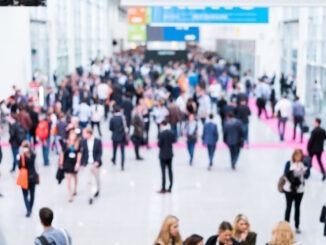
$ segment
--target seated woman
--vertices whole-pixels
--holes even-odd
[[[249,221],[247,217],[241,214],[240,214],[236,216],[233,227],[233,238],[242,245],[255,245],[256,243],[257,234],[254,232],[250,231],[250,225]]]

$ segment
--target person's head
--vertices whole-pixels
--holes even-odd
[[[247,101],[246,103],[246,99],[245,101],[244,99],[240,101],[241,106],[242,105],[246,105]]]
[[[303,162],[304,156],[303,151],[300,149],[295,149],[292,155],[292,161],[297,163],[299,162]]]
[[[236,237],[237,237],[242,233],[246,231],[250,231],[250,224],[248,219],[245,215],[241,214],[240,214],[236,216],[233,225],[233,236]]]
[[[234,117],[234,113],[231,111],[227,112],[227,116],[226,114],[227,119],[232,119]]]
[[[42,208],[41,208],[39,212],[39,215],[41,223],[44,227],[50,227],[52,225],[53,217],[54,216],[52,210],[46,207]]]
[[[295,98],[295,101],[299,101],[300,99],[299,95],[298,97],[297,95]]]
[[[190,121],[194,121],[195,119],[195,115],[191,113],[188,115],[188,120]]]
[[[292,245],[294,241],[294,234],[292,229],[289,223],[285,221],[281,221],[275,226],[272,232],[272,238],[270,242],[270,244],[276,245],[280,244],[285,245]]]
[[[31,146],[29,142],[30,141],[24,140],[21,144],[21,146],[23,150],[24,153],[30,153],[31,151]]]
[[[315,127],[319,127],[321,124],[321,119],[320,118],[316,118],[314,123]]]
[[[221,243],[226,244],[230,243],[232,238],[232,230],[233,230],[232,226],[229,222],[223,221],[220,225],[218,231],[219,239]]]
[[[162,128],[165,128],[167,125],[168,124],[166,120],[163,120],[160,124],[161,129]]]
[[[200,236],[196,234],[194,234],[192,235],[185,240],[184,245],[204,245],[203,241],[203,237]]]
[[[93,135],[93,131],[92,128],[87,127],[87,129],[86,127],[83,131],[83,136],[86,140],[90,139]]]
[[[75,130],[70,130],[68,136],[68,141],[72,142],[76,142],[77,138],[77,134],[76,134]]]
[[[115,106],[114,109],[114,113],[119,113],[121,110],[119,106]]]
[[[209,115],[209,119],[212,120],[214,119],[214,114],[210,113]]]
[[[174,238],[175,244],[182,244],[182,241],[181,236],[179,232],[179,222],[178,218],[172,215],[170,215],[166,217],[162,225],[161,230],[157,239],[157,240],[161,241],[165,244],[169,244],[171,238]]]

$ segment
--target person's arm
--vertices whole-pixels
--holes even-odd
[[[109,127],[110,131],[113,131],[113,118],[110,119],[110,123]]]
[[[62,150],[59,157],[59,168],[63,169],[61,168],[63,168],[64,154]]]
[[[216,141],[217,143],[219,139],[219,133],[218,132],[217,125],[215,125],[214,129],[215,127]]]
[[[82,157],[80,150],[77,154],[77,159],[75,167],[75,168],[76,173],[79,169],[81,160],[81,155]]]

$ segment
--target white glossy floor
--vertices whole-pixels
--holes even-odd
[[[66,182],[58,186],[55,179],[57,156],[53,154],[51,158],[51,167],[46,168],[42,167],[42,156],[39,148],[38,164],[40,168],[41,185],[37,187],[34,211],[31,218],[25,218],[25,210],[21,190],[15,185],[16,175],[9,174],[12,160],[9,147],[4,149],[4,159],[1,166],[0,191],[4,196],[0,201],[0,245],[19,245],[32,244],[35,237],[43,231],[39,223],[38,214],[39,207],[47,206],[53,209],[55,213],[54,226],[67,228],[72,236],[74,245],[102,244],[115,245],[152,245],[166,214],[173,214],[180,218],[181,232],[183,239],[195,232],[207,238],[216,233],[219,222],[226,220],[233,222],[233,218],[239,213],[244,213],[249,217],[253,230],[258,233],[258,245],[264,244],[269,240],[273,226],[279,221],[283,219],[285,206],[285,197],[277,191],[277,181],[282,172],[286,160],[290,157],[292,150],[288,148],[281,148],[274,149],[268,148],[264,149],[258,148],[244,149],[241,153],[237,171],[233,172],[230,167],[228,150],[224,149],[217,149],[214,170],[207,172],[207,151],[202,148],[196,149],[194,167],[188,167],[188,156],[185,148],[175,149],[175,157],[173,163],[175,183],[172,194],[160,195],[156,193],[160,186],[161,180],[157,149],[141,149],[141,154],[146,160],[142,162],[135,162],[133,149],[127,149],[126,172],[121,172],[119,166],[114,167],[109,160],[112,154],[112,149],[106,148],[103,156],[104,164],[101,171],[102,185],[101,196],[92,206],[88,205],[84,171],[79,174],[80,182],[78,195],[72,204],[68,203]],[[321,208],[326,199],[326,183],[321,182],[321,174],[313,169],[311,178],[307,183],[302,205],[301,226],[303,233],[295,238],[307,245],[326,245],[326,238],[322,236],[323,225],[318,222]],[[278,143],[278,137],[268,128],[252,117],[251,134],[251,143]],[[106,132],[103,141],[109,141],[109,136]],[[152,141],[154,141],[156,133],[153,128]]]

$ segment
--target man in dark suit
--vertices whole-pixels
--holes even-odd
[[[91,205],[93,202],[93,198],[95,198],[99,196],[100,190],[100,173],[99,169],[102,164],[102,144],[101,140],[93,137],[93,132],[91,128],[85,128],[83,131],[83,136],[84,138],[82,142],[82,155],[81,164],[86,168],[88,175],[89,197],[89,204]],[[92,189],[92,178],[94,177],[96,181],[97,189],[96,193],[93,196]]]
[[[233,112],[228,112],[227,116],[227,120],[224,126],[223,132],[224,140],[224,141],[227,145],[230,151],[231,159],[231,165],[233,170],[235,170],[235,167],[239,157],[240,151],[240,149],[243,145],[243,132],[241,123],[238,119],[234,118],[234,116]]]
[[[46,2],[48,1],[44,0],[16,0],[18,3],[18,5],[31,6],[46,6]]]
[[[143,159],[139,154],[139,148],[142,144],[144,141],[143,134],[144,136],[144,123],[142,113],[143,109],[142,105],[137,105],[135,113],[133,117],[132,122],[134,130],[133,131],[132,140],[134,144],[135,150],[136,160],[143,160]]]
[[[216,144],[218,140],[218,131],[216,123],[213,121],[214,117],[213,113],[209,115],[209,120],[206,122],[204,126],[202,140],[204,145],[205,144],[207,146],[209,158],[209,165],[208,170],[212,170],[211,169],[213,165],[213,160],[216,147]]]
[[[325,170],[321,159],[324,148],[324,142],[326,138],[326,131],[320,126],[321,122],[321,118],[316,118],[315,121],[315,127],[313,131],[311,132],[311,136],[308,143],[308,152],[311,158],[311,159],[316,155],[318,163],[322,172],[323,176],[322,181],[326,180]]]
[[[13,0],[0,0],[0,6],[7,6],[14,5],[14,4]]]
[[[131,94],[128,92],[127,92],[125,97],[122,102],[122,105],[123,113],[126,119],[126,123],[128,128],[128,130],[130,130],[131,120],[132,118],[131,114],[132,116],[133,105],[131,99]]]
[[[110,120],[110,131],[112,132],[113,150],[113,157],[111,160],[114,165],[115,165],[116,157],[116,152],[119,145],[120,145],[121,153],[121,170],[124,171],[124,164],[125,154],[124,149],[126,142],[126,134],[128,130],[126,124],[125,120],[120,110],[120,107],[116,106],[114,110],[114,115]]]
[[[173,144],[176,140],[176,135],[168,128],[167,123],[164,119],[160,124],[161,129],[158,137],[159,155],[160,162],[162,174],[162,187],[160,191],[157,193],[163,194],[167,192],[171,192],[172,191],[173,179],[172,164],[173,152]],[[169,177],[170,183],[168,190],[167,191],[165,187],[166,179],[166,168],[168,168]]]

